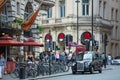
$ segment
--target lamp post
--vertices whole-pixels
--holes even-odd
[[[92,38],[92,52],[93,50],[93,0],[92,1],[92,17],[91,15],[92,19],[91,21],[92,25],[91,24],[92,27],[92,34],[91,32]]]
[[[78,16],[79,10],[78,5],[80,1],[78,0],[74,1],[77,3],[77,44],[78,42],[78,38],[79,40],[78,35],[78,28],[79,30],[78,25]]]
[[[50,59],[51,55],[50,50],[51,52],[50,44],[51,38],[49,41],[49,49],[48,47],[49,55],[49,75],[51,75],[51,64],[50,66],[51,60]],[[51,31],[49,29],[49,34],[51,37]]]

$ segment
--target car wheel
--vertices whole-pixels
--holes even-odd
[[[76,74],[76,72],[74,71],[72,71],[72,74]]]
[[[91,67],[90,72],[92,75],[94,73],[94,69],[95,68]]]

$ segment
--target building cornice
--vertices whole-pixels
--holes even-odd
[[[53,26],[58,26],[56,27],[61,26],[74,25],[76,25],[77,23],[76,19],[77,21],[76,17],[67,17],[63,18],[57,18],[53,19],[55,18],[47,19],[42,20],[43,23],[41,24],[46,27]],[[110,29],[114,27],[113,26],[110,20],[99,18],[101,17],[94,17],[93,22],[95,27],[96,26]],[[91,17],[89,16],[85,17],[79,17],[78,22],[79,20],[78,24],[80,25],[82,25],[85,26],[83,25],[90,26],[91,26]]]

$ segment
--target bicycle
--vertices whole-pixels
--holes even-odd
[[[37,69],[38,65],[34,62],[30,63],[27,63],[25,70],[26,74],[24,75],[28,78],[29,77],[33,77],[33,78],[37,76],[38,73],[37,72],[38,67]]]

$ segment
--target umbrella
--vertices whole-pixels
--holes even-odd
[[[5,52],[6,51],[5,55],[6,53],[6,60],[7,58],[7,46],[22,46],[24,44],[20,42],[12,39],[13,38],[7,35],[3,35],[5,36],[0,37],[0,46],[5,46],[6,48]]]
[[[25,38],[25,42],[22,44],[25,46],[38,46],[43,47],[43,44],[36,42],[34,39],[30,38]]]
[[[22,46],[24,44],[20,42],[12,39],[13,38],[7,35],[6,35],[2,37],[0,37],[0,46]]]

